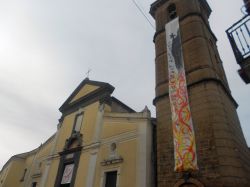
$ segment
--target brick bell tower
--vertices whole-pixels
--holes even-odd
[[[246,187],[250,187],[250,152],[245,140],[236,111],[238,106],[231,94],[220,57],[216,45],[217,40],[209,25],[208,19],[211,13],[211,10],[206,0],[158,0],[151,5],[150,12],[156,22],[156,31],[154,39],[156,54],[155,62],[156,72],[156,96],[154,100],[154,105],[156,106],[157,126],[157,177],[158,187]],[[175,156],[173,138],[173,127],[171,115],[171,108],[169,96],[168,59],[166,43],[166,36],[165,25],[177,17],[179,17],[181,43],[186,76],[188,96],[195,135],[197,160],[199,169],[194,171],[180,172],[175,171]]]

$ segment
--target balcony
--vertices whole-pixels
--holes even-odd
[[[237,63],[239,64],[241,68],[238,72],[241,77],[244,81],[246,84],[250,83],[250,31],[250,16],[248,15],[247,15],[230,27],[226,32],[233,50]]]

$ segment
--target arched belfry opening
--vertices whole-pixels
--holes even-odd
[[[172,4],[169,5],[167,9],[170,20],[171,20],[177,17],[177,14],[176,5],[172,3]]]

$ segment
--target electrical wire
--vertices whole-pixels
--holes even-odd
[[[142,9],[141,7],[140,9],[140,7],[136,1],[134,0],[132,0],[132,1],[137,8],[147,21],[153,29],[155,29],[154,25],[153,25]]]

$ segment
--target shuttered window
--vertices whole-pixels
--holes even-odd
[[[74,127],[74,131],[76,132],[80,132],[82,124],[83,116],[83,114],[80,114],[76,115],[76,117]]]

